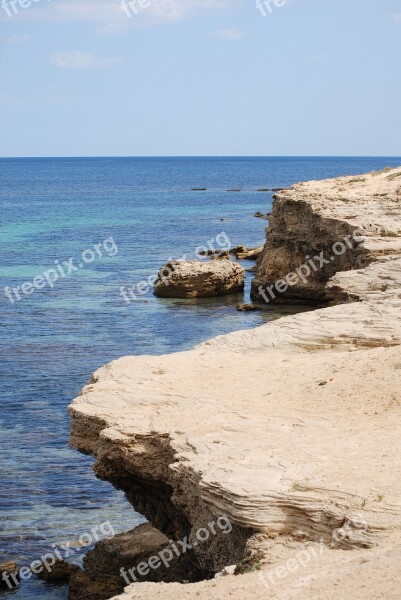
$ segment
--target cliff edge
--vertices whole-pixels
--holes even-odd
[[[284,276],[301,268],[301,272],[294,284],[275,298],[268,297],[269,301],[303,303],[331,301],[333,297],[331,290],[326,287],[327,282],[338,272],[362,269],[383,257],[392,259],[401,255],[401,231],[400,214],[401,192],[401,169],[386,169],[356,177],[344,177],[322,181],[314,181],[298,184],[276,195],[273,210],[267,230],[267,242],[258,262],[257,272],[252,287],[252,294],[255,299],[266,297],[260,294]],[[308,265],[310,271],[306,277],[302,277]]]
[[[95,473],[125,491],[133,506],[158,529],[175,540],[187,537],[205,581],[194,583],[133,583],[120,598],[204,598],[309,598],[399,599],[401,586],[401,483],[399,478],[401,437],[401,274],[401,168],[364,176],[301,184],[283,192],[276,198],[266,246],[259,261],[254,290],[273,285],[277,297],[330,303],[329,307],[281,319],[252,331],[240,331],[205,342],[189,351],[162,356],[126,356],[98,370],[71,407],[71,445],[96,457]],[[230,524],[230,531],[218,531],[200,544],[198,532],[223,516]],[[309,258],[322,254],[329,261],[303,279],[296,270]],[[334,245],[348,237],[357,243],[331,261]],[[276,290],[276,282],[292,272],[299,276],[284,293]],[[242,574],[212,578],[233,563]]]

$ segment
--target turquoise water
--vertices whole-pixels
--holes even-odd
[[[237,329],[255,327],[276,316],[268,313],[238,313],[234,307],[242,298],[240,294],[223,299],[194,301],[155,299],[150,292],[127,304],[120,294],[120,287],[128,288],[151,276],[171,257],[194,256],[195,249],[211,240],[229,240],[230,244],[260,245],[263,241],[266,222],[252,216],[257,210],[268,212],[271,208],[271,193],[257,193],[256,189],[287,186],[298,181],[358,173],[401,164],[401,159],[327,158],[100,159],[0,159],[0,344],[1,368],[0,457],[0,560],[14,558],[22,566],[50,551],[52,544],[75,539],[109,519],[117,532],[133,527],[142,519],[110,485],[96,480],[91,470],[92,460],[68,448],[69,423],[65,409],[98,366],[126,354],[159,354],[189,348],[202,340]],[[72,258],[75,267],[83,262],[82,253],[100,244],[102,255],[68,275],[27,295],[19,291],[20,301],[12,294],[13,303],[3,294],[5,288],[17,288]],[[20,598],[67,599],[67,588],[45,585],[33,577],[13,592],[2,593]],[[191,192],[193,187],[207,187],[207,192]],[[229,188],[241,188],[240,193],[227,193]],[[244,297],[249,297],[249,276]]]

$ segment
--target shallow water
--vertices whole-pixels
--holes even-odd
[[[97,367],[124,354],[159,354],[184,349],[213,336],[237,329],[254,327],[277,315],[273,313],[238,313],[234,306],[244,298],[240,294],[222,299],[193,301],[156,299],[149,293],[128,305],[119,293],[120,286],[128,287],[154,274],[170,257],[193,256],[196,248],[211,240],[229,241],[232,246],[242,243],[252,247],[263,243],[266,221],[253,218],[255,211],[270,212],[272,194],[256,192],[258,188],[287,186],[298,181],[358,173],[400,164],[401,159],[274,158],[209,159],[0,159],[0,287],[16,287],[73,257],[75,266],[82,262],[82,253],[112,237],[102,256],[54,283],[54,287],[46,286],[11,303],[1,292],[0,309],[1,403],[0,422],[0,560],[14,558],[21,566],[39,558],[58,542],[76,539],[109,519],[116,532],[135,526],[142,519],[110,485],[96,480],[91,470],[92,460],[68,448],[69,425],[66,408]],[[67,599],[67,588],[47,585],[32,577],[8,595],[22,599],[42,598]],[[207,187],[207,192],[191,192],[193,187]],[[227,193],[229,188],[242,188],[240,193]],[[246,297],[249,293],[250,279],[248,275]]]

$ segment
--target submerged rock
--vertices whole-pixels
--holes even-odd
[[[270,215],[270,213],[264,214],[259,211],[257,211],[254,215],[254,217],[259,218],[266,220],[268,220]]]
[[[203,250],[205,251],[200,251],[198,254],[198,256],[204,256],[213,257],[215,256],[220,257],[225,256],[229,256],[229,252],[225,250]]]
[[[225,259],[230,260],[230,257],[228,253],[223,253],[219,255],[215,255],[211,257],[212,262],[213,261],[216,260],[223,260]]]
[[[238,304],[236,308],[238,311],[243,312],[254,312],[262,310],[262,308],[261,307],[254,304]]]
[[[160,271],[154,287],[155,296],[164,297],[182,298],[213,297],[242,291],[244,288],[244,269],[239,265],[230,260],[216,260],[211,262],[191,261],[172,261],[163,267]]]
[[[242,245],[238,245],[230,249],[229,252],[230,254],[235,255],[239,253],[246,252],[247,250],[246,246]]]
[[[63,560],[57,560],[54,565],[50,567],[50,571],[45,568],[38,574],[39,578],[52,583],[63,583],[70,580],[71,576],[75,574],[80,572],[80,567],[74,564],[71,564]]]

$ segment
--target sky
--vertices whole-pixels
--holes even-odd
[[[56,0],[0,0],[0,156],[296,156],[401,156],[401,0],[122,0]]]

